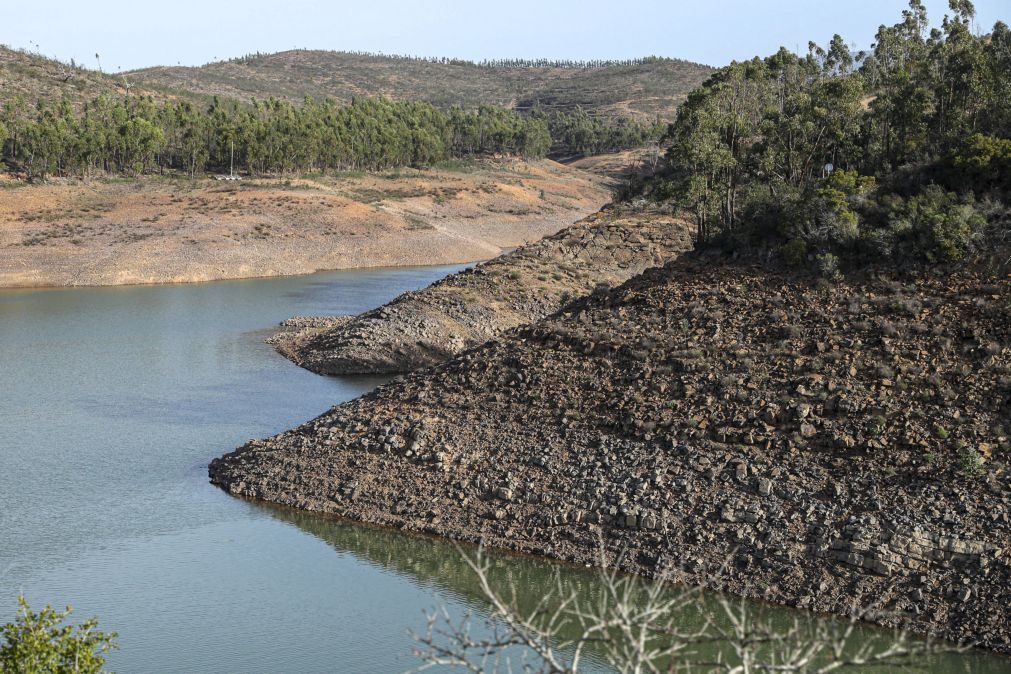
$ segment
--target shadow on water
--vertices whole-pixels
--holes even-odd
[[[274,518],[293,525],[330,546],[340,555],[351,555],[362,563],[393,573],[418,586],[433,590],[448,602],[460,605],[452,614],[457,620],[467,612],[475,616],[475,628],[490,612],[475,573],[464,557],[473,557],[478,551],[474,545],[460,545],[432,537],[354,523],[269,504],[257,504]],[[600,599],[603,587],[599,571],[501,551],[484,551],[490,583],[503,595],[515,599],[520,612],[531,611],[543,596],[576,594],[584,605],[592,605]],[[937,673],[1005,674],[1011,670],[1011,659],[984,651],[975,650],[964,653],[946,653],[935,655],[917,665],[913,670]],[[798,620],[803,633],[814,629],[819,622],[834,621],[843,624],[843,620],[760,602],[748,602],[750,618],[781,630],[789,630]],[[718,594],[711,592],[699,592],[693,603],[676,616],[675,623],[684,631],[698,630],[710,616],[724,628],[729,628],[729,623],[721,613]],[[892,637],[892,631],[869,625],[859,625],[851,641],[854,647],[870,642],[884,644]],[[876,674],[894,671],[894,667],[863,667],[844,670]],[[591,671],[609,671],[598,655],[591,652]],[[720,649],[710,648],[698,651],[703,656],[715,656]],[[648,581],[633,581],[644,596]],[[671,585],[670,597],[685,589]],[[572,637],[576,634],[570,631],[563,636]]]

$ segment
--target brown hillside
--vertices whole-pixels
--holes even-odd
[[[455,104],[472,109],[482,104],[524,108],[538,102],[546,108],[571,108],[577,105],[602,114],[671,118],[676,106],[713,71],[709,66],[671,59],[648,60],[642,64],[579,68],[482,66],[464,62],[440,63],[402,58],[323,51],[296,50],[208,64],[200,67],[159,67],[129,72],[130,80],[148,87],[177,90],[249,100],[273,97],[299,101],[305,96],[332,97],[346,102],[353,96],[381,95],[397,99],[424,100],[445,108]]]

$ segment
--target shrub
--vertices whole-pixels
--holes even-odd
[[[962,181],[968,184],[968,188],[976,190],[987,189],[1011,190],[1011,139],[995,137],[977,133],[971,136],[968,141],[950,160]]]
[[[824,253],[816,256],[816,260],[818,268],[819,274],[826,279],[834,280],[840,278],[839,262],[839,258],[835,255],[831,253]]]
[[[805,263],[807,256],[807,245],[805,241],[798,238],[791,240],[780,249],[783,257],[787,264],[791,266],[798,267]]]
[[[61,624],[72,611],[69,607],[63,612],[58,612],[47,606],[38,613],[32,612],[23,596],[17,600],[20,608],[16,620],[0,627],[0,672],[31,674],[41,674],[53,672],[73,672],[77,674],[92,674],[101,672],[105,661],[104,654],[115,648],[116,633],[104,633],[97,630],[97,620],[93,618],[85,621],[77,626]]]
[[[963,474],[968,477],[978,477],[984,473],[984,458],[974,449],[967,447],[960,452],[960,463]]]
[[[865,194],[873,190],[876,185],[876,181],[874,177],[870,176],[862,176],[856,171],[837,170],[830,174],[824,181],[826,188],[840,192],[847,196],[857,196]]]
[[[850,209],[846,193],[829,187],[818,190],[813,204],[815,228],[813,234],[824,243],[840,245],[850,245],[859,235],[859,219],[856,213]]]
[[[905,252],[932,262],[954,262],[962,259],[982,235],[987,225],[987,220],[974,206],[970,196],[963,200],[935,185],[930,185],[921,192],[905,199],[895,194],[883,195],[876,205],[876,213],[880,221],[879,229],[863,233],[861,239],[863,244],[877,254],[894,255],[900,243]]]
[[[930,261],[956,261],[962,259],[968,250],[974,238],[985,228],[986,220],[975,211],[971,204],[957,202],[954,194],[945,193],[939,188],[931,186],[919,195],[913,197],[908,200],[907,207],[912,226],[912,231],[917,240],[918,247]]]

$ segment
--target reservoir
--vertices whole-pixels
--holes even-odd
[[[400,672],[419,665],[408,630],[424,631],[426,610],[445,605],[452,615],[484,611],[472,577],[454,545],[236,500],[208,484],[207,462],[253,438],[279,433],[369,390],[385,378],[322,378],[294,366],[262,342],[278,322],[292,315],[357,313],[379,305],[406,290],[422,287],[460,267],[340,271],[310,276],[203,284],[45,290],[0,290],[0,624],[13,618],[19,592],[33,607],[74,605],[74,621],[98,615],[101,629],[119,632],[120,650],[109,656],[108,668],[120,672]],[[555,565],[501,554],[493,558],[495,569],[536,595],[544,591]],[[1003,672],[1011,668],[1006,658],[974,653],[939,659],[932,671]],[[581,569],[564,569],[568,582],[592,594],[594,575]],[[788,621],[798,614],[777,608]]]

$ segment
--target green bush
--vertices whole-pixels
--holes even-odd
[[[905,202],[904,217],[898,221],[904,232],[907,226],[916,247],[931,262],[952,262],[963,258],[973,242],[984,230],[987,221],[973,208],[972,203],[960,203],[956,194],[944,192],[940,187],[930,186],[920,194],[910,198]]]
[[[985,471],[985,463],[983,458],[976,450],[966,447],[960,453],[960,461],[962,473],[968,477],[980,477]]]
[[[0,672],[15,674],[92,674],[101,672],[105,662],[104,654],[115,648],[116,633],[104,633],[97,630],[97,620],[92,618],[76,626],[62,624],[72,610],[68,607],[64,612],[58,612],[47,606],[38,613],[32,611],[23,597],[18,597],[19,611],[15,621],[0,627]]]
[[[819,274],[824,278],[833,280],[840,277],[839,262],[839,258],[835,255],[831,253],[824,253],[816,256],[816,260]]]
[[[862,195],[874,190],[876,186],[876,179],[872,176],[862,176],[856,171],[837,170],[831,173],[824,181],[825,187],[842,193],[847,196],[857,196]]]
[[[807,257],[807,246],[806,242],[798,238],[791,240],[781,248],[781,253],[785,262],[789,265],[795,267],[799,267],[805,264]]]
[[[998,189],[1011,192],[1011,139],[995,137],[977,133],[970,137],[964,147],[954,154],[951,161],[957,171],[961,172],[963,180],[969,182],[969,188],[977,191],[985,189]]]
[[[815,236],[820,239],[823,244],[849,245],[856,240],[859,234],[860,221],[856,213],[850,209],[846,193],[831,187],[827,187],[818,190],[817,195],[812,205],[814,210]]]

